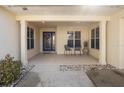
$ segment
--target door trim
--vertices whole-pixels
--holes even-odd
[[[42,52],[45,53],[56,53],[56,32],[54,31],[43,31],[42,34]],[[55,49],[53,50],[46,50],[45,52],[44,47],[44,33],[54,33],[55,35],[55,47],[54,45]],[[51,39],[51,41],[52,41],[52,40]],[[53,44],[53,43],[52,42],[52,44]]]

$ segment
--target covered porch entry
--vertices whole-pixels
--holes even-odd
[[[59,17],[59,16],[54,17],[46,16],[48,17],[37,16],[37,17],[32,15],[32,16],[23,17],[19,16],[17,18],[21,23],[21,60],[24,66],[25,65],[30,64],[34,64],[35,66],[32,71],[36,73],[38,73],[39,81],[37,82],[37,86],[94,86],[87,76],[83,70],[75,71],[66,71],[63,73],[64,72],[59,70],[61,65],[73,66],[77,66],[91,64],[106,64],[106,24],[108,20],[108,19],[104,17],[92,16],[63,16]],[[80,32],[81,37],[77,39],[81,42],[82,50],[83,48],[83,42],[86,41],[88,42],[89,54],[89,55],[78,55],[74,55],[73,49],[75,49],[72,47],[72,55],[64,55],[64,45],[67,44],[68,38],[68,32],[75,33],[76,31]],[[55,32],[55,47],[54,54],[44,54],[43,45],[43,33],[46,32],[51,32],[49,33]],[[27,27],[34,28],[35,31],[33,40],[35,41],[33,46],[31,44],[30,48],[32,49],[27,49]],[[99,37],[100,38],[93,37],[97,35],[96,34],[92,36],[91,32],[96,33],[96,28],[99,27]],[[70,40],[73,40],[73,45],[71,42],[71,46],[75,46],[75,36]],[[96,41],[97,43],[99,38],[99,48],[97,45],[96,47]],[[30,77],[26,79],[29,80]]]
[[[85,21],[81,19],[77,23],[77,20],[76,19],[71,21],[69,20],[68,22],[66,18],[65,20],[67,21],[59,21],[61,19],[54,21],[50,21],[49,19],[44,22],[39,22],[38,19],[31,19],[25,18],[30,21],[28,21],[20,19],[21,25],[21,60],[25,66],[26,65],[29,63],[28,60],[29,59],[36,55],[40,53],[44,53],[44,45],[45,47],[44,38],[44,33],[53,33],[55,34],[54,41],[54,45],[52,42],[53,49],[52,51],[57,54],[64,54],[64,45],[67,44],[70,39],[67,34],[71,32],[72,34],[70,35],[72,35],[77,32],[80,32],[80,38],[78,39],[75,38],[76,33],[74,36],[74,40],[72,37],[72,43],[70,43],[70,47],[72,45],[72,53],[75,46],[79,44],[79,42],[77,44],[76,41],[81,41],[80,42],[81,48],[82,50],[84,47],[83,43],[86,41],[88,42],[89,55],[88,55],[89,57],[92,56],[97,59],[98,59],[100,64],[106,64],[106,22],[108,22],[102,19],[93,18],[85,20]],[[33,40],[31,39],[32,41],[30,41],[31,44],[29,44],[28,37],[27,28],[29,27],[32,29],[34,29],[33,36]],[[99,28],[99,34],[97,33],[96,32],[97,28]],[[94,34],[92,38],[92,32],[96,34],[95,35]],[[95,36],[100,36],[98,37],[93,37]],[[29,48],[28,44],[29,46],[30,45],[30,50]],[[84,53],[81,50],[82,54]],[[33,43],[31,43],[31,42],[33,41]],[[96,44],[97,42],[97,46]],[[98,45],[99,43],[99,47]],[[76,55],[75,57],[77,57]]]

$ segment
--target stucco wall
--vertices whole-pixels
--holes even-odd
[[[112,19],[111,21],[107,23],[107,63],[117,67],[119,67],[119,45],[118,47],[119,41],[119,33],[118,26],[115,26],[119,24],[115,22],[119,22],[115,19]]]
[[[88,30],[86,26],[79,26],[81,25],[77,26],[79,25],[75,26],[77,25],[73,26],[75,25],[71,26],[65,25],[67,26],[63,25],[65,26],[62,25],[59,25],[57,28],[57,53],[59,54],[63,54],[64,52],[64,45],[67,44],[67,39],[68,39],[67,35],[67,31],[81,31],[81,45],[83,50],[83,42],[88,40]]]
[[[20,60],[20,36],[19,27],[19,23],[17,22],[16,21],[15,15],[12,13],[6,10],[1,7],[0,8],[0,59],[4,57],[5,55],[9,53],[11,55],[15,57],[15,59]]]
[[[119,63],[120,67],[120,68],[124,68],[124,18],[121,18],[120,21],[120,31],[119,36],[120,42],[119,47],[120,45],[120,52],[119,50],[120,54],[120,65]]]
[[[119,68],[124,68],[124,29],[124,10],[112,15],[110,20],[107,24],[107,38],[106,42],[107,50],[107,63],[111,64]],[[20,59],[20,33],[19,28],[20,30],[20,26],[19,22],[16,21],[16,17],[18,19],[14,14],[5,9],[1,7],[0,8],[0,59],[4,57],[8,53],[15,57],[15,59],[21,60]],[[90,32],[93,27],[94,29],[94,26],[89,27],[77,25],[70,25],[66,24],[64,25],[58,25],[55,31],[56,31],[56,49],[58,54],[63,54],[64,52],[64,45],[67,44],[67,31],[81,31],[81,41],[82,47],[84,41],[89,39],[90,40],[91,35]],[[38,28],[31,25],[35,30],[35,48],[31,50],[30,51],[29,49],[27,54],[29,59],[37,54],[41,51],[42,53],[42,35],[38,29]],[[94,49],[92,49],[90,48],[90,55],[94,56],[95,58],[99,58],[99,51]],[[58,16],[58,20],[60,18],[60,19],[65,21],[74,19],[76,17],[72,17],[68,16],[70,17],[59,17]],[[85,21],[90,20],[91,22],[92,17],[88,18],[90,17],[85,18],[85,16],[83,20],[82,15],[81,17],[77,17],[77,19],[81,20],[81,18],[84,22],[84,19],[87,20]],[[41,17],[41,15],[38,17],[33,17],[34,19],[38,19],[38,21]],[[92,18],[97,20],[94,21],[98,21],[99,19],[98,17]],[[47,20],[51,20],[50,18],[54,19],[52,18],[53,17],[47,17]],[[106,19],[104,17],[100,18],[100,21],[102,19]],[[89,47],[91,46],[90,43],[89,41]],[[32,19],[32,15],[31,17],[28,19]],[[26,17],[24,17],[19,18],[22,19]],[[56,17],[53,18],[56,19],[57,20],[57,18]],[[47,30],[49,29],[45,30],[43,31],[49,31]],[[96,24],[95,26],[97,26]],[[43,30],[41,32],[42,33]],[[39,36],[41,35],[41,37]]]
[[[28,26],[34,29],[34,49],[29,49],[27,52],[27,58],[29,59],[36,55],[40,53],[40,32],[38,28],[30,24],[28,24]]]
[[[111,64],[119,68],[124,68],[124,43],[123,39],[124,41],[124,35],[123,37],[124,33],[124,19],[123,21],[124,16],[122,15],[124,15],[124,11],[123,10],[111,16],[111,20],[108,22],[107,27],[107,63]]]

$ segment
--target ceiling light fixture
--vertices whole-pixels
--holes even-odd
[[[25,11],[27,11],[29,9],[26,7],[21,8]]]

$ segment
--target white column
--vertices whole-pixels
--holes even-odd
[[[100,24],[100,49],[99,62],[102,64],[106,64],[106,21],[101,21]]]
[[[21,61],[24,66],[28,64],[27,55],[27,25],[25,20],[22,20],[20,21],[21,25]]]
[[[121,62],[118,62],[119,66],[119,69],[124,69],[124,19],[122,18],[121,17],[119,24],[120,25],[118,33],[119,33],[119,43],[118,47],[119,51],[119,55],[118,58],[119,56],[119,61]]]

